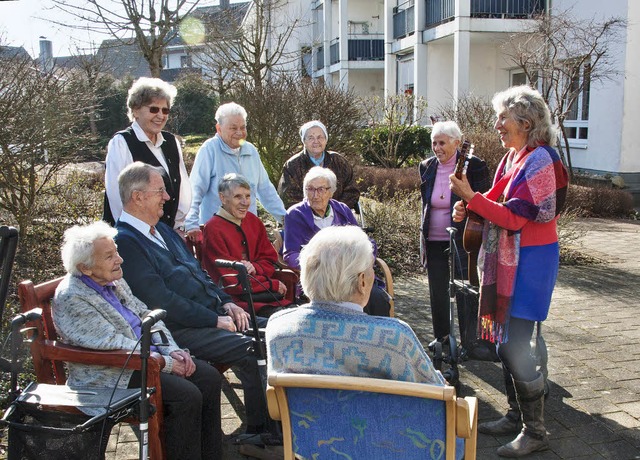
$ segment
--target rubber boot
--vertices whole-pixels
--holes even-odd
[[[540,372],[534,381],[526,382],[521,382],[514,380],[514,384],[518,401],[522,415],[523,429],[514,440],[498,449],[497,452],[499,456],[513,458],[517,458],[525,456],[531,453],[548,449],[549,444],[544,425],[544,419],[543,415],[544,407],[544,377]]]
[[[507,413],[501,418],[495,421],[482,423],[478,425],[478,432],[496,436],[500,435],[515,434],[520,432],[522,427],[520,410],[516,396],[513,380],[511,375],[504,365],[502,367],[509,407]]]

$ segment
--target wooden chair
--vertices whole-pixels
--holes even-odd
[[[18,286],[18,293],[23,313],[38,307],[42,309],[42,320],[27,323],[27,327],[34,328],[38,333],[31,333],[31,354],[38,383],[62,385],[66,384],[65,362],[121,367],[125,366],[129,369],[140,370],[141,363],[138,352],[126,363],[130,354],[128,350],[98,351],[67,345],[60,342],[52,320],[51,301],[56,289],[62,278],[58,278],[38,285],[29,280],[21,282]],[[164,460],[163,417],[162,392],[160,381],[160,373],[165,364],[163,356],[153,352],[148,362],[148,370],[147,385],[155,388],[155,393],[150,396],[150,402],[155,408],[155,413],[149,420],[149,453],[152,460]],[[138,420],[127,420],[133,424]]]
[[[390,307],[389,316],[394,317],[395,312],[394,291],[393,278],[387,263],[382,258],[376,258],[376,269],[383,278],[385,283],[385,289],[390,297]],[[282,252],[283,244],[282,236],[280,232],[276,232],[274,241],[272,243],[278,254],[279,258],[278,262],[281,268],[290,270],[296,273],[299,273],[299,271],[288,266],[284,260]]]
[[[397,458],[405,460],[430,458],[457,459],[475,460],[476,456],[477,426],[477,397],[457,398],[454,387],[345,376],[292,374],[270,374],[268,378],[267,399],[270,416],[282,422],[285,460],[294,459],[297,455],[303,458],[346,458],[371,460]]]

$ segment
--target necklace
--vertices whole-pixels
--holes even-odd
[[[445,182],[442,182],[442,181],[439,183],[440,187],[439,187],[441,191],[440,194],[439,198],[442,200],[446,199],[445,198],[445,188],[447,184],[446,183],[446,179]]]

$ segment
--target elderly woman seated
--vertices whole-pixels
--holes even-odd
[[[311,302],[298,308],[277,313],[271,317],[266,329],[269,372],[325,374],[367,377],[435,384],[445,384],[441,374],[435,370],[428,356],[411,328],[404,322],[394,318],[374,317],[364,314],[363,307],[367,304],[374,281],[372,245],[366,234],[357,226],[327,227],[317,233],[302,250],[300,255],[301,283]]]
[[[251,200],[251,186],[244,176],[234,173],[225,175],[218,185],[221,206],[217,213],[205,224],[203,231],[203,265],[213,280],[226,286],[225,291],[232,296],[236,304],[247,310],[248,294],[244,294],[235,271],[229,268],[218,267],[215,263],[216,259],[238,261],[245,265],[249,276],[255,309],[258,315],[266,317],[292,303],[283,298],[287,291],[285,284],[274,277],[278,256],[269,239],[265,226],[258,217],[249,211]]]
[[[334,172],[329,169],[320,167],[312,167],[306,175],[303,182],[304,200],[288,209],[284,222],[284,260],[290,267],[300,269],[299,259],[301,250],[319,230],[331,226],[358,225],[354,215],[348,206],[331,198],[337,187],[337,178]],[[376,316],[389,316],[390,307],[389,296],[380,286],[382,283],[376,280],[372,289],[370,301],[363,310],[367,313]],[[373,242],[372,255],[376,252],[375,242]]]
[[[56,330],[65,343],[96,350],[135,349],[141,336],[141,320],[148,312],[147,306],[134,296],[124,279],[121,267],[122,261],[113,238],[118,232],[103,221],[84,226],[74,226],[66,231],[61,253],[67,275],[60,283],[53,298],[52,315]],[[179,349],[163,322],[156,324],[166,335],[168,346],[153,346],[154,350],[164,355],[166,365],[161,376],[165,439],[167,458],[191,459],[222,458],[221,413],[220,406],[221,377],[218,371],[205,362],[192,359],[188,350]],[[122,370],[117,368],[73,363],[68,363],[69,378],[67,382],[69,386],[134,388],[140,386],[140,371]]]

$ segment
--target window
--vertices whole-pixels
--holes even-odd
[[[530,80],[527,76],[524,71],[520,69],[510,71],[510,85],[512,86],[528,84],[533,88],[540,89],[539,84],[538,72],[533,72]]]
[[[182,55],[184,56],[180,56],[180,62],[181,68],[192,67],[192,57],[189,55]]]
[[[591,65],[588,63],[572,72],[567,72],[569,76],[564,84],[568,85],[568,90],[565,101],[567,112],[564,123],[565,127],[565,134],[571,143],[577,145],[585,145],[588,138],[589,103],[590,89],[590,79]]]
[[[308,77],[312,76],[313,71],[312,66],[313,61],[312,48],[309,46],[303,46],[301,49],[301,75],[304,77]]]

